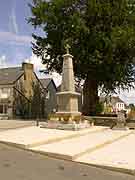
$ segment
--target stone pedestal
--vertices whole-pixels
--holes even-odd
[[[71,92],[69,91],[67,92],[63,92],[57,93],[57,98],[58,108],[58,112],[56,112],[56,115],[61,116],[61,120],[63,118],[65,120],[80,120],[80,116],[81,114],[82,113],[78,112],[78,97],[80,94],[75,92]]]
[[[71,120],[67,122],[68,121],[61,121],[51,120],[40,127],[45,128],[55,129],[64,130],[74,130],[74,131],[83,129],[88,128],[89,128],[93,125],[88,122],[90,121],[86,121],[86,120],[82,122],[81,121],[78,123],[76,123],[76,121]]]

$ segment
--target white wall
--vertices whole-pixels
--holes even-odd
[[[125,110],[125,106],[124,103],[118,102],[117,102],[115,107],[116,111],[118,111]]]

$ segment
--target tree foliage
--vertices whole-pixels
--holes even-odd
[[[14,115],[19,117],[23,119],[29,119],[30,117],[31,112],[30,111],[31,104],[29,99],[25,96],[25,90],[22,82],[21,82],[18,84],[20,85],[15,88],[14,86]]]
[[[30,23],[36,27],[42,28],[45,33],[45,37],[42,37],[34,35],[33,36],[36,41],[33,45],[33,50],[36,54],[41,56],[43,60],[43,63],[47,63],[49,70],[55,70],[61,73],[62,61],[62,55],[65,51],[64,49],[65,43],[69,43],[71,47],[71,52],[74,56],[75,74],[79,77],[85,79],[89,72],[91,77],[96,77],[99,85],[104,85],[105,89],[113,90],[117,87],[121,86],[123,88],[129,84],[134,81],[134,77],[133,58],[135,54],[135,10],[134,6],[131,6],[132,0],[129,5],[127,0],[103,0],[52,0],[48,1],[38,0],[33,0],[33,4],[31,6],[32,16],[29,20]]]
[[[129,103],[129,107],[131,110],[135,110],[135,106],[132,102],[130,105]]]
[[[36,28],[41,28],[45,34],[42,37],[35,34],[33,34],[35,41],[33,44],[33,52],[42,58],[43,63],[46,64],[49,70],[54,70],[61,73],[62,67],[62,56],[65,52],[64,48],[66,43],[69,43],[71,47],[71,52],[74,57],[74,67],[76,78],[86,80],[89,76],[92,80],[96,80],[97,88],[100,86],[106,92],[114,92],[118,88],[126,89],[132,86],[135,78],[134,64],[135,48],[135,10],[134,1],[128,0],[57,0],[51,0],[47,1],[43,0],[33,0],[33,2],[30,6],[32,14],[28,21]]]
[[[31,101],[31,118],[44,118],[45,114],[45,94],[46,93],[42,92],[42,90],[39,83],[34,83],[32,84],[33,94],[30,101]]]

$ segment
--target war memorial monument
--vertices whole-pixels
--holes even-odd
[[[66,48],[66,53],[67,54],[63,55],[63,60],[62,79],[62,83],[60,92],[57,93],[57,102],[58,108],[56,113],[54,114],[50,114],[48,124],[44,126],[46,127],[50,127],[60,129],[76,130],[86,128],[90,126],[90,122],[89,124],[87,120],[84,120],[83,116],[82,116],[81,112],[78,111],[78,98],[80,95],[79,93],[75,92],[75,81],[73,68],[73,64],[72,60],[73,56],[69,53],[69,49],[70,47],[67,43]]]

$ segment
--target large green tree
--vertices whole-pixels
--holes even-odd
[[[62,56],[65,52],[64,48],[66,43],[70,44],[71,48],[70,50],[74,58],[74,67],[75,75],[79,80],[84,79],[84,106],[83,111],[85,115],[95,114],[96,105],[98,102],[98,88],[101,87],[106,93],[113,92],[118,88],[126,89],[130,87],[134,81],[134,67],[135,45],[135,10],[134,1],[124,0],[47,0],[33,0],[33,2],[30,6],[32,14],[28,21],[35,27],[42,29],[45,34],[42,37],[35,34],[33,36],[35,40],[33,44],[33,52],[39,56],[41,56],[44,64],[47,64],[48,70],[52,71],[54,70],[61,73],[62,69]]]

